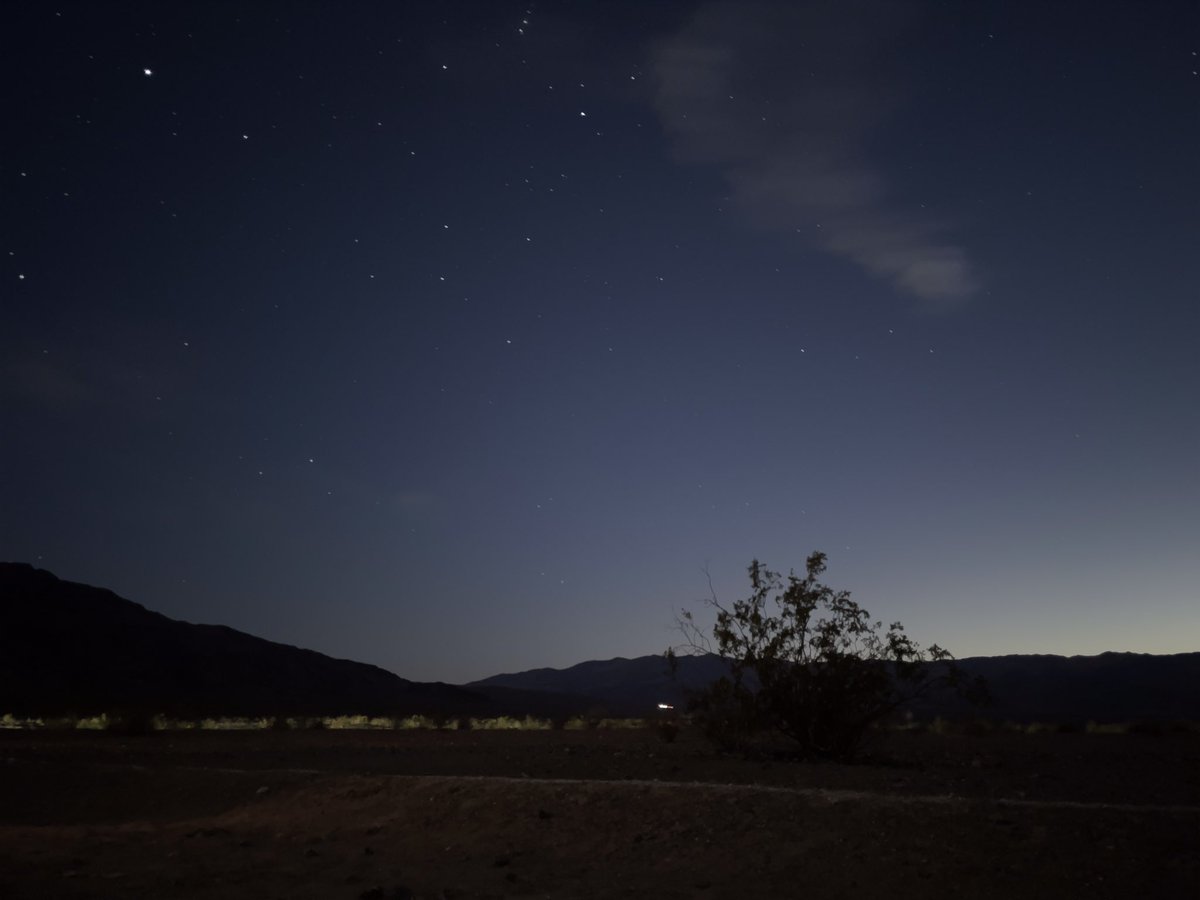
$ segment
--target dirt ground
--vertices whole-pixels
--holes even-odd
[[[1200,736],[895,734],[867,762],[843,765],[721,755],[687,732],[669,745],[650,731],[379,732],[167,732],[132,738],[100,733],[0,732],[0,898],[265,898],[700,897],[1184,897],[1200,889]]]

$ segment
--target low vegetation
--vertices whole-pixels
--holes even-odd
[[[560,722],[548,719],[507,717],[461,719],[418,715],[399,717],[340,716],[336,717],[287,717],[179,719],[157,715],[144,719],[147,727],[132,726],[128,718],[104,713],[93,716],[26,717],[0,714],[0,731],[69,731],[73,730],[114,732],[314,730],[435,731],[484,730],[655,730],[665,742],[673,742],[682,731],[706,725],[701,718],[686,714],[648,719],[576,716]],[[1156,720],[1075,723],[1038,721],[1023,722],[980,719],[952,720],[936,717],[931,720],[910,719],[879,725],[880,731],[985,737],[992,734],[1054,735],[1058,734],[1117,735],[1171,735],[1200,734],[1200,721]]]
[[[228,717],[193,719],[172,718],[160,715],[135,715],[120,713],[101,713],[92,716],[18,717],[8,714],[0,715],[0,730],[81,730],[129,733],[182,730],[224,731],[303,730],[439,730],[448,731],[465,730],[494,731],[498,730],[605,729],[643,728],[649,724],[646,720],[633,718],[593,718],[581,716],[558,722],[548,718],[503,716],[460,718],[420,715],[390,717],[386,716],[348,715],[329,717]]]

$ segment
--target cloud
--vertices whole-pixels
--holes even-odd
[[[870,156],[871,141],[903,108],[904,94],[888,60],[912,13],[906,5],[888,0],[820,0],[802,4],[713,2],[703,5],[681,31],[660,44],[655,50],[656,108],[680,161],[719,166],[725,173],[736,209],[758,227],[799,232],[827,252],[849,260],[930,306],[953,305],[977,290],[966,251],[945,238],[945,227],[923,210],[903,209],[890,199],[887,175]]]

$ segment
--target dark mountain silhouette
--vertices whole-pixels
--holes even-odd
[[[494,685],[476,684],[463,686],[463,689],[487,699],[489,705],[476,715],[551,718],[561,723],[570,718],[604,708],[603,702],[597,698],[573,693],[547,692]]]
[[[690,692],[704,687],[728,672],[728,664],[715,655],[680,657],[673,677],[663,656],[644,656],[631,659],[620,657],[604,661],[587,661],[564,669],[542,668],[516,673],[497,675],[465,685],[471,689],[506,688],[592,697],[597,707],[612,715],[642,716],[655,712],[658,703],[667,703],[683,709]]]
[[[26,564],[0,563],[0,713],[35,716],[131,711],[156,712],[179,717],[366,714],[529,715],[563,718],[587,712],[641,716],[654,713],[660,701],[683,708],[690,693],[728,672],[727,662],[715,656],[680,657],[674,676],[661,655],[585,662],[565,669],[545,668],[495,676],[464,686],[409,681],[383,669],[261,639],[224,626],[192,624],[168,618],[104,589],[62,580]],[[1165,655],[1106,653],[1096,656],[1021,655],[967,658],[959,663],[968,674],[986,677],[995,702],[982,713],[991,719],[1064,723],[1176,720],[1200,721],[1200,653]],[[970,715],[973,711],[952,697],[929,697],[913,710],[923,717]]]
[[[1168,721],[1173,720],[1200,721],[1200,652],[1162,655],[1121,652],[1108,652],[1093,656],[1013,655],[961,659],[960,666],[969,674],[986,678],[995,702],[984,712],[989,718],[1081,724],[1090,720],[1099,722]],[[962,713],[965,709],[951,700],[943,700],[939,711]]]
[[[994,702],[978,712],[989,719],[1025,722],[1040,721],[1062,724],[1096,722],[1127,722],[1143,720],[1200,720],[1200,653],[1157,655],[1112,652],[1094,656],[1019,655],[969,658],[958,662],[968,675],[981,675],[987,680]],[[677,678],[673,680],[661,655],[587,662],[564,669],[540,669],[494,676],[467,687],[495,685],[541,691],[562,691],[593,696],[615,713],[644,716],[659,702],[685,705],[689,690],[705,686],[726,672],[726,664],[717,656],[680,657]],[[931,695],[915,706],[913,711],[922,717],[974,715],[974,710],[952,695]]]
[[[137,711],[189,717],[228,716],[375,714],[497,715],[504,714],[566,715],[594,701],[508,690],[475,691],[440,683],[411,682],[383,669],[265,640],[220,625],[200,625],[174,620],[103,589],[62,580],[26,564],[2,563],[0,567],[0,712],[38,716],[124,711]]]

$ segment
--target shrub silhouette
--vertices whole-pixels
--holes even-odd
[[[826,568],[826,554],[816,551],[808,557],[804,577],[790,571],[786,579],[754,560],[748,568],[752,591],[749,597],[726,608],[714,595],[705,602],[717,611],[710,641],[686,609],[678,622],[685,636],[684,646],[667,650],[668,661],[674,666],[677,652],[717,653],[729,662],[731,672],[694,696],[691,710],[705,734],[719,746],[729,749],[744,745],[749,737],[774,731],[794,740],[803,755],[842,759],[853,757],[871,728],[919,696],[938,688],[954,688],[973,703],[986,700],[986,686],[979,680],[968,683],[949,652],[934,644],[922,650],[896,621],[885,630],[844,591],[835,591],[817,580]],[[768,605],[771,600],[777,609],[774,615]]]

